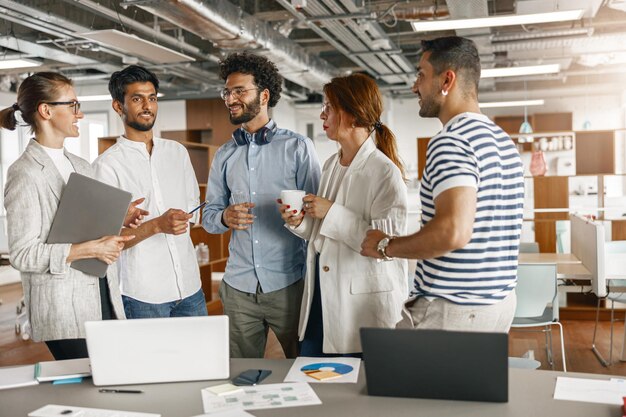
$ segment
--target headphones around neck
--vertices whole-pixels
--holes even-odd
[[[259,145],[264,145],[270,143],[277,129],[275,123],[272,127],[265,126],[258,130],[254,135],[256,139],[256,143]],[[247,132],[241,127],[233,131],[232,137],[237,146],[244,146],[249,144],[249,141],[247,137]]]

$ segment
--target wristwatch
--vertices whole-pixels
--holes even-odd
[[[390,242],[390,241],[394,238],[389,236],[384,238],[379,241],[377,246],[377,250],[381,256],[382,256],[384,261],[389,261],[394,259],[386,254],[386,249]]]

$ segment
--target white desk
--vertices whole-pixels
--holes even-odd
[[[568,264],[580,264],[581,262],[576,256],[570,253],[520,253],[518,259],[520,263],[545,263]]]
[[[519,253],[518,264],[553,263],[557,265],[557,279],[564,279],[591,280],[591,273],[581,262],[575,255],[568,253],[569,254],[553,253]]]
[[[381,397],[366,396],[365,378],[362,367],[357,384],[311,384],[324,404],[315,406],[250,411],[254,416],[291,417],[347,416],[354,417],[441,417],[445,416],[482,417],[517,417],[540,416],[569,417],[613,417],[621,415],[618,406],[554,400],[553,393],[557,376],[564,376],[562,372],[510,369],[509,381],[509,403],[488,403]],[[0,391],[0,417],[21,417],[46,404],[55,404],[159,413],[164,417],[189,417],[203,413],[200,389],[219,384],[225,381],[206,381],[186,383],[157,384],[132,386],[132,389],[142,389],[144,394],[102,394],[88,379],[80,385],[53,385],[46,383],[30,387]],[[270,383],[282,382],[291,364],[292,360],[271,360],[237,359],[231,361],[231,377],[248,368],[272,369],[273,373],[266,381]],[[569,373],[565,376],[598,379],[608,379],[606,375]]]

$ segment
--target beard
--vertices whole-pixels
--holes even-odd
[[[429,118],[438,117],[441,109],[441,103],[437,101],[436,97],[425,97],[421,96],[421,105],[419,111],[419,116],[425,118]]]
[[[129,117],[129,113],[127,109],[123,109],[123,120],[126,125],[134,129],[139,131],[144,132],[150,131],[153,127],[156,121],[156,113],[149,112],[153,117],[152,121],[142,122],[136,119],[132,119]]]
[[[127,121],[127,125],[131,127],[136,130],[144,132],[150,131],[153,127],[155,123],[155,121],[150,122],[146,123],[141,123],[137,121]]]
[[[238,116],[235,116],[229,113],[231,124],[236,125],[246,123],[253,119],[260,113],[261,107],[260,99],[260,95],[261,94],[257,93],[256,98],[251,101],[247,103],[242,103],[242,114]]]

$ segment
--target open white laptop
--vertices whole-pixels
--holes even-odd
[[[116,385],[222,379],[229,379],[229,337],[227,316],[208,316],[204,317],[188,317],[94,321],[85,323],[87,344],[91,365],[94,385]]]

